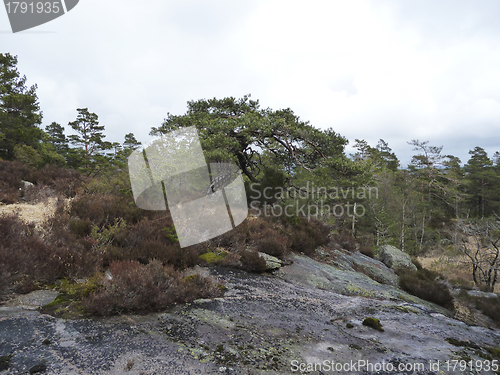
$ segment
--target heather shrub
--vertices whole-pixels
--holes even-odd
[[[9,280],[9,276],[10,276],[7,272],[2,269],[1,271],[0,269],[0,301],[4,300],[3,299],[3,296],[5,292],[8,285]],[[1,266],[1,262],[0,264]]]
[[[472,297],[473,300],[477,309],[478,309],[484,314],[493,320],[496,324],[500,325],[500,298],[496,298],[492,297],[491,298],[485,297]]]
[[[286,249],[282,241],[281,241],[275,237],[272,237],[261,240],[257,245],[257,251],[276,257],[281,258],[285,255]]]
[[[22,292],[30,291],[44,283],[50,283],[61,277],[83,277],[93,274],[100,266],[101,262],[99,254],[92,252],[91,243],[84,239],[79,239],[73,234],[65,230],[63,226],[57,225],[65,222],[64,216],[54,215],[53,219],[47,224],[53,229],[42,238],[32,225],[25,224],[16,216],[8,216],[0,217],[0,269],[3,274],[4,285],[13,285],[17,291]]]
[[[241,268],[248,271],[253,272],[260,273],[266,271],[267,268],[265,259],[261,257],[257,251],[253,250],[241,250],[239,253],[242,266]]]
[[[0,268],[4,275],[9,275],[8,283],[15,286],[16,290],[23,292],[31,290],[39,283],[52,282],[60,277],[64,277],[82,266],[83,258],[78,252],[79,247],[77,243],[71,247],[58,244],[52,246],[44,242],[34,230],[33,225],[28,225],[19,220],[16,216],[0,217]],[[91,261],[94,266],[96,261]]]
[[[367,245],[363,245],[359,247],[359,252],[371,258],[374,258],[375,256],[374,252],[372,247]]]
[[[57,194],[61,194],[66,197],[74,197],[84,181],[84,177],[76,170],[53,165],[45,165],[42,169],[34,170],[31,175],[29,181],[35,184],[48,187]]]
[[[6,204],[16,203],[18,201],[20,194],[20,190],[24,185],[21,180],[28,180],[33,170],[33,169],[19,162],[4,161],[0,159],[0,202]]]
[[[143,313],[163,310],[177,303],[189,302],[199,298],[212,298],[222,295],[223,289],[220,285],[211,279],[196,275],[185,277],[180,272],[175,270],[170,266],[163,266],[160,261],[154,260],[145,265],[135,261],[113,262],[109,268],[109,276],[103,275],[101,280],[102,288],[83,299],[83,306],[87,312],[97,315],[109,315],[126,312]]]
[[[342,229],[339,233],[334,235],[334,239],[342,248],[347,250],[351,252],[353,252],[357,250],[359,246],[359,244],[356,238],[348,231],[344,229]]]
[[[180,270],[188,268],[198,264],[198,260],[199,252],[195,246],[184,248],[180,247],[174,231],[172,219],[164,213],[152,219],[146,217],[134,224],[124,226],[122,222],[118,222],[106,228],[100,229],[100,233],[96,228],[96,238],[100,236],[102,238],[101,242],[113,244],[104,249],[105,266],[113,261],[124,260],[136,260],[146,265],[150,260],[155,259],[159,260],[164,263],[172,265],[176,269]]]
[[[52,165],[47,165],[38,170],[21,163],[17,161],[13,162],[9,161],[0,161],[0,202],[7,204],[16,203],[22,195],[28,201],[40,200],[47,197],[61,194],[67,197],[74,197],[78,188],[82,185],[83,178],[77,171]],[[36,185],[35,186],[25,190],[23,180],[28,181]]]
[[[84,237],[90,235],[92,231],[92,222],[89,220],[84,220],[77,218],[71,218],[68,223],[68,227],[70,231],[79,237]]]
[[[313,219],[309,221],[304,218],[299,218],[296,224],[291,226],[289,229],[291,233],[291,249],[297,252],[301,252],[307,255],[312,255],[317,247],[325,245],[329,242],[329,228],[324,224],[317,220]]]
[[[435,303],[446,308],[454,309],[453,297],[445,284],[437,280],[439,275],[432,271],[423,268],[419,270],[415,271],[405,268],[401,268],[395,271],[399,276],[399,283],[401,288],[407,292],[425,300]]]
[[[266,228],[262,233],[262,237],[258,240],[257,245],[257,250],[260,252],[265,253],[269,255],[281,258],[287,253],[287,238],[279,233],[275,230],[271,230],[270,228]]]
[[[77,217],[83,220],[89,220],[94,224],[100,226],[107,226],[113,224],[116,219],[122,219],[129,223],[137,223],[143,217],[148,215],[148,211],[139,209],[129,197],[98,194],[82,194],[74,199],[71,203],[71,207],[69,213],[71,217]]]
[[[423,267],[421,263],[416,257],[412,257],[411,259],[412,263],[416,266],[417,270],[419,270],[423,269]]]

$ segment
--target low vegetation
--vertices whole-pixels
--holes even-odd
[[[9,203],[22,201],[35,202],[48,197],[57,198],[55,214],[39,227],[24,221],[17,214],[0,216],[0,294],[4,297],[10,292],[24,293],[41,288],[56,288],[62,294],[46,311],[62,313],[72,309],[84,314],[107,315],[128,312],[142,313],[163,310],[170,306],[200,298],[210,298],[221,295],[224,289],[218,280],[195,274],[191,271],[193,266],[210,264],[241,269],[256,273],[266,271],[266,262],[258,253],[264,253],[283,259],[293,251],[311,254],[317,246],[326,244],[329,240],[330,228],[319,221],[282,217],[251,217],[234,230],[204,243],[181,249],[178,242],[172,220],[168,212],[157,212],[138,209],[134,203],[126,172],[116,172],[106,178],[88,177],[64,168],[45,167],[46,176],[31,187],[18,189],[23,180],[34,179],[40,172],[17,162],[1,161],[2,173],[13,176],[8,183],[15,188],[0,190],[0,198]],[[54,188],[62,179],[75,190]],[[88,281],[77,284],[76,279]]]
[[[107,315],[119,313],[144,313],[163,310],[175,304],[190,302],[198,298],[209,298],[220,297],[225,289],[214,280],[197,274],[187,276],[170,266],[164,266],[159,260],[152,260],[146,266],[136,261],[127,261],[115,262],[110,265],[106,273],[100,277],[100,286],[93,292],[83,299],[83,306],[86,311],[96,315]]]
[[[425,300],[435,303],[446,308],[453,309],[454,307],[453,301],[455,301],[448,288],[440,279],[440,275],[432,271],[422,268],[417,269],[417,272],[407,268],[401,268],[396,270],[396,272],[399,276],[399,283],[401,288],[407,292]]]

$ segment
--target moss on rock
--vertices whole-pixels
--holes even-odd
[[[384,332],[383,326],[382,325],[378,319],[372,317],[368,317],[364,319],[362,324],[365,326],[367,326],[377,330],[381,332]]]

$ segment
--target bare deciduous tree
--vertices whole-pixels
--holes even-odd
[[[475,222],[471,222],[461,221],[457,223],[458,230],[457,237],[455,242],[462,251],[464,255],[468,258],[467,263],[471,265],[474,283],[478,286],[484,287],[486,291],[493,292],[495,285],[498,281],[498,275],[500,267],[500,219],[497,215],[496,219],[482,219]]]

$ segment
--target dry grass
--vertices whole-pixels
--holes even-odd
[[[34,224],[35,228],[39,230],[43,228],[45,223],[54,215],[57,204],[57,198],[51,197],[45,202],[40,202],[36,204],[21,203],[17,203],[6,205],[0,204],[0,216],[9,216],[17,214],[20,220],[27,224]]]
[[[424,268],[437,272],[453,283],[454,281],[471,287],[475,285],[472,277],[472,266],[468,263],[468,259],[466,256],[458,254],[457,255],[449,254],[439,256],[435,255],[431,256],[419,257],[417,258]],[[495,285],[495,293],[500,293],[500,284]]]

